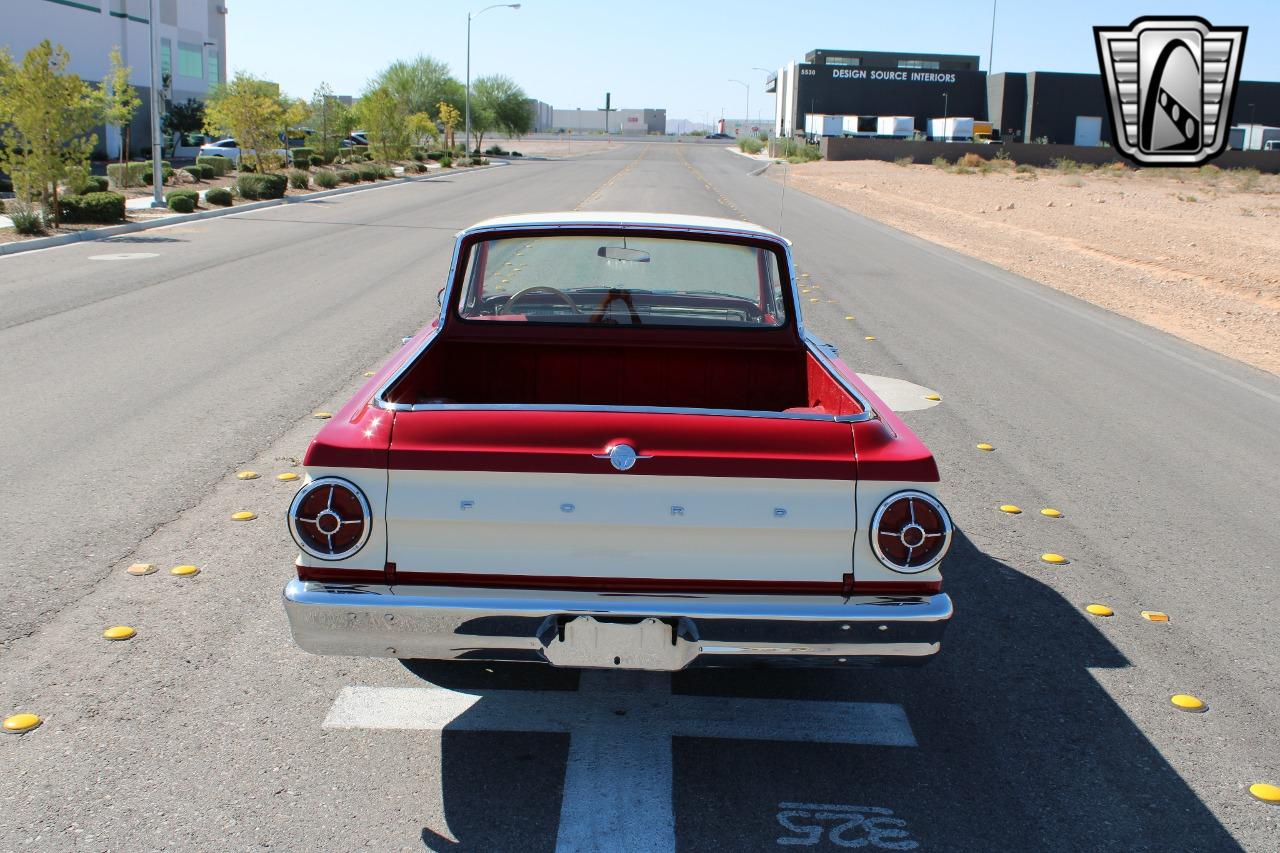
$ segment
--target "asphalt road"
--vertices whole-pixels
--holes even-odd
[[[309,413],[339,406],[359,380],[432,316],[455,230],[488,215],[555,208],[658,210],[748,218],[791,236],[807,286],[806,318],[856,369],[937,388],[942,405],[904,415],[940,458],[944,496],[961,531],[944,571],[958,610],[940,658],[923,670],[692,672],[643,683],[664,696],[809,701],[901,707],[914,744],[806,742],[803,715],[769,741],[679,736],[671,749],[675,832],[680,850],[753,850],[792,846],[941,850],[1277,850],[1280,810],[1249,798],[1249,782],[1280,782],[1277,598],[1280,381],[1073,299],[748,174],[759,165],[713,146],[630,143],[573,161],[531,162],[0,259],[0,390],[11,411],[0,423],[0,714],[33,710],[46,722],[26,736],[0,736],[0,849],[323,849],[554,850],[571,734],[452,726],[441,732],[323,724],[345,688],[443,686],[505,706],[555,690],[606,703],[566,670],[311,657],[292,647],[278,597],[295,554],[282,522],[293,487],[272,476],[293,466],[318,425]],[[1207,714],[1179,713],[1167,700],[1182,691],[1207,700]],[[102,628],[123,622],[140,633],[124,644],[100,640]],[[160,573],[131,578],[122,569],[135,560],[160,565]],[[174,579],[163,570],[183,562],[203,568],[196,578]],[[1116,610],[1107,620],[1083,612],[1093,601]],[[1038,561],[1049,550],[1071,559],[1063,568]],[[1169,623],[1145,622],[1139,610],[1167,611]],[[228,520],[242,508],[260,513],[251,523]],[[622,756],[633,735],[613,729]],[[254,481],[233,478],[242,467],[262,472]],[[630,759],[617,773],[648,773]]]

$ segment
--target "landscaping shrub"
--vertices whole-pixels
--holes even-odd
[[[213,180],[217,175],[214,167],[207,164],[197,164],[195,168],[199,169],[201,180]]]
[[[312,167],[320,167],[325,163],[325,159],[322,155],[316,154],[311,154],[307,159],[307,163]]]
[[[425,173],[429,170],[425,163],[417,162],[412,164],[410,168],[413,172],[418,174]]]
[[[759,154],[763,149],[763,144],[757,139],[753,137],[745,137],[738,140],[738,146],[742,152],[749,154]]]
[[[198,181],[203,179],[203,171],[197,164],[192,166],[182,167],[181,171],[191,176],[194,180]]]
[[[196,190],[186,189],[179,189],[171,191],[165,195],[165,201],[169,209],[182,213],[189,213],[198,206],[199,194]]]
[[[521,152],[513,150],[509,152],[510,156],[514,158],[519,158],[523,156]]]
[[[484,153],[491,155],[498,156],[506,154],[506,152],[499,144],[495,144],[486,149]]]
[[[801,140],[793,139],[779,139],[776,143],[776,155],[785,158],[791,163],[801,163],[814,161],[822,159],[819,145],[811,145]]]
[[[150,163],[135,161],[123,164],[117,163],[108,164],[106,168],[110,182],[116,189],[142,185],[144,172],[150,174]]]
[[[1074,160],[1067,158],[1055,158],[1050,161],[1052,166],[1059,172],[1067,174],[1073,174],[1079,171],[1079,164]]]
[[[299,169],[291,169],[288,174],[288,182],[289,186],[295,189],[304,190],[309,188],[310,184],[310,178],[308,173]]]
[[[302,146],[291,149],[292,157],[295,163],[300,161],[305,163],[309,162],[309,157],[316,153],[315,149],[311,147]]]
[[[211,189],[206,192],[205,197],[206,202],[212,205],[223,206],[230,206],[233,202],[232,192],[227,187],[217,187]]]
[[[1017,173],[1028,174],[1035,174],[1036,170],[1035,167],[1029,164],[1024,163],[1016,166],[1014,170]]]
[[[947,159],[941,156],[934,157],[931,162],[934,167],[942,169],[948,168],[950,164]]]
[[[73,223],[112,223],[125,219],[125,199],[123,195],[112,192],[92,192],[82,195],[67,195],[59,198],[59,213],[62,221]]]
[[[241,175],[237,178],[236,185],[237,192],[243,199],[277,199],[283,197],[288,184],[288,179],[283,175],[272,173],[258,173],[254,174]]]
[[[339,182],[338,174],[330,170],[318,170],[314,176],[314,181],[316,185],[324,189],[331,189],[337,186]]]
[[[446,156],[446,152],[436,150],[438,151],[428,151],[426,154],[426,158],[433,161],[440,161]]]
[[[353,154],[361,156],[367,156],[368,152],[368,146],[362,145],[355,145],[350,149]]]
[[[77,188],[76,193],[81,194],[93,192],[107,192],[109,189],[109,181],[105,176],[89,175],[85,179],[82,185]]]
[[[13,187],[12,180],[8,177],[0,174],[0,192],[13,192]]]
[[[913,158],[909,156],[904,156],[894,159],[894,164],[901,167],[908,167],[914,164]]]
[[[416,145],[411,147],[411,158],[416,161],[421,162],[427,158],[427,151],[425,147]]]
[[[348,169],[343,169],[338,171],[337,175],[339,180],[343,183],[355,183],[360,180],[360,176],[354,170]]]
[[[376,165],[370,164],[361,164],[357,167],[356,171],[361,181],[376,181],[379,177],[379,169]]]
[[[222,176],[231,170],[232,163],[228,158],[217,156],[204,156],[196,158],[196,165],[211,167],[215,176]]]
[[[147,162],[141,174],[142,183],[149,186],[152,184],[153,176],[153,171],[151,163]],[[162,162],[162,183],[167,183],[173,178],[174,172],[173,168],[166,163]]]
[[[453,164],[452,161],[452,157],[446,153],[439,158],[439,162],[442,168],[451,168]]]
[[[979,155],[971,152],[963,155],[956,164],[971,168],[977,168],[987,161]]]
[[[27,235],[34,235],[44,233],[45,225],[42,214],[38,206],[15,199],[9,202],[7,214],[13,223],[13,227],[18,234]]]

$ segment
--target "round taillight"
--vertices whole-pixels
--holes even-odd
[[[289,511],[289,527],[294,540],[305,553],[323,560],[342,560],[358,552],[366,542],[370,531],[370,508],[365,496],[354,484],[337,477],[323,477],[312,481],[302,488],[294,498]]]
[[[903,491],[890,496],[878,508],[872,520],[871,529],[872,548],[879,559],[892,570],[903,573],[918,573],[934,567],[942,559],[949,547],[952,534],[952,525],[948,513],[936,498],[920,491]]]

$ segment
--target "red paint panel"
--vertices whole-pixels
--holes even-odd
[[[397,413],[389,460],[391,469],[599,474],[610,476],[648,475],[856,480],[857,473],[849,424],[833,422],[667,413],[516,411],[467,411],[445,410]],[[654,458],[638,460],[631,472],[617,472],[607,460],[592,457],[617,441],[632,444],[638,453]]]
[[[859,391],[870,404],[879,418],[852,425],[860,479],[866,481],[902,481],[926,483],[939,481],[937,466],[932,454],[926,446],[865,382],[840,359],[834,359],[833,363],[840,372],[843,379]]]
[[[674,592],[695,593],[796,594],[823,594],[842,595],[844,584],[840,582],[805,582],[737,580],[541,576],[458,573],[412,572],[396,570],[397,584],[512,589],[531,589],[655,593]]]

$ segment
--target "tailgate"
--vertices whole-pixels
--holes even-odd
[[[832,421],[684,413],[547,411],[514,408],[397,412],[392,430],[387,501],[388,554],[399,582],[649,590],[838,591],[851,569],[856,471],[850,426]],[[607,455],[608,448],[628,444],[640,456],[629,470],[617,470]]]

